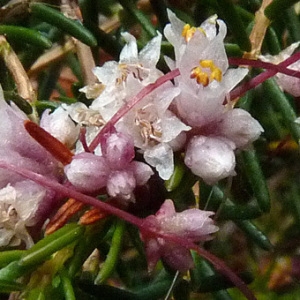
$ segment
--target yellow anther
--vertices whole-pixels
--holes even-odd
[[[215,80],[219,82],[222,80],[222,71],[216,66],[212,60],[201,60],[199,63],[200,66],[193,68],[190,75],[190,78],[196,78],[197,84],[202,84],[205,88],[211,81]],[[208,71],[204,71],[203,68],[208,69],[210,70]]]
[[[222,71],[218,68],[214,68],[216,69],[213,69],[210,75],[210,81],[215,80],[219,82],[221,82],[222,78]]]
[[[215,67],[214,62],[211,60],[200,60],[199,65],[200,63],[200,66],[204,68],[208,68],[211,69]]]
[[[192,69],[190,76],[190,78],[195,78],[198,84],[202,84],[205,88],[209,83],[209,77],[206,73],[202,71],[201,67],[196,67]]]
[[[188,24],[186,24],[183,28],[182,32],[182,36],[185,38],[186,42],[190,42],[189,41],[193,36],[197,29],[194,27],[192,27]]]
[[[183,28],[182,32],[182,36],[185,38],[186,42],[189,42],[190,40],[198,29],[200,31],[205,35],[205,31],[201,27],[195,28],[197,27],[192,27],[188,24],[186,24]]]

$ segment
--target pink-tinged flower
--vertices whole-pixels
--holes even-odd
[[[153,172],[149,166],[141,162],[133,161],[134,155],[134,145],[131,137],[122,133],[110,133],[105,136],[103,142],[101,145],[101,156],[95,155],[91,153],[82,153],[75,155],[71,163],[65,167],[65,173],[70,183],[79,190],[85,192],[96,192],[105,187],[109,195],[127,200],[134,200],[133,191],[136,186],[145,184],[153,173]]]
[[[0,114],[1,124],[0,133],[1,137],[0,142],[0,152],[1,160],[12,163],[21,168],[27,169],[46,176],[53,179],[57,179],[60,178],[60,172],[58,166],[58,162],[40,145],[28,134],[24,127],[24,121],[28,119],[26,115],[12,102],[10,106],[5,102],[2,91],[0,89]],[[0,169],[0,188],[4,187],[8,184],[12,184],[18,181],[24,180],[20,176],[2,169]]]
[[[179,20],[171,11],[167,11],[171,24],[167,25],[164,32],[168,40],[173,44],[175,51],[175,61],[166,59],[170,69],[179,68],[180,74],[175,80],[175,84],[180,90],[180,94],[176,96],[171,106],[173,110],[180,119],[192,128],[193,134],[187,144],[187,149],[185,157],[185,163],[191,169],[193,173],[199,176],[208,183],[212,184],[223,178],[234,175],[235,161],[234,150],[244,148],[258,138],[263,130],[259,123],[247,112],[241,109],[234,109],[230,103],[226,104],[226,97],[229,93],[244,77],[248,71],[244,68],[228,69],[228,60],[225,52],[224,41],[227,29],[225,23],[214,16],[205,21],[199,28],[191,27]]]
[[[160,56],[161,35],[160,34],[149,42],[139,54],[135,37],[127,33],[123,33],[122,35],[127,43],[121,52],[119,62],[113,61],[106,62],[102,67],[96,67],[94,72],[98,79],[104,86],[103,90],[99,96],[94,100],[90,108],[95,110],[99,110],[105,121],[108,121],[126,101],[130,97],[134,96],[140,90],[145,86],[153,82],[163,74],[156,68],[156,64]]]
[[[141,150],[147,163],[156,168],[161,178],[166,179],[170,178],[174,170],[173,153],[173,144],[179,148],[183,146],[185,140],[183,137],[184,131],[188,131],[190,127],[181,122],[177,116],[168,109],[173,99],[179,93],[179,89],[174,87],[171,82],[167,82],[148,95],[139,103],[132,108],[116,125],[118,131],[123,132],[132,136],[134,140],[134,145]],[[127,42],[121,53],[119,62],[106,62],[103,67],[95,68],[95,74],[104,86],[102,93],[95,99],[89,109],[98,110],[105,121],[109,121],[113,115],[147,85],[153,82],[164,74],[155,67],[160,55],[161,34],[150,41],[140,53],[138,53],[136,39],[128,33],[124,33],[123,36]],[[180,143],[176,140],[180,135]]]
[[[98,191],[102,188],[106,186],[107,176],[110,170],[108,166],[104,157],[98,156],[91,153],[84,152],[76,155],[73,157],[72,161],[69,165],[65,166],[64,170],[68,180],[79,190],[83,192],[93,192]]]
[[[166,200],[155,215],[148,216],[145,220],[144,226],[152,229],[158,232],[164,233],[186,238],[194,242],[206,241],[212,238],[210,235],[218,230],[218,227],[214,225],[213,221],[210,217],[215,213],[207,211],[202,211],[198,209],[189,209],[179,213],[176,213],[173,202],[170,200]],[[153,269],[160,258],[164,260],[171,268],[183,272],[193,267],[193,261],[189,250],[165,240],[163,238],[157,237],[145,231],[141,231],[141,235],[142,239],[145,243],[146,252],[149,270],[153,270]]]
[[[76,126],[69,116],[68,112],[60,106],[56,109],[50,115],[50,110],[48,109],[44,111],[40,122],[40,126],[48,132],[54,137],[60,141],[69,148],[73,146],[78,138],[80,129],[79,126]]]
[[[178,94],[178,90],[173,88],[172,86],[167,87],[163,85],[148,95],[121,119],[116,126],[119,131],[127,133],[133,137],[135,146],[142,150],[145,161],[152,166],[155,167],[162,179],[166,180],[170,178],[174,170],[173,151],[175,143],[179,144],[177,148],[183,147],[186,138],[182,138],[183,133],[191,128],[180,121],[168,108],[174,97]]]
[[[300,97],[300,79],[292,76],[287,75],[280,73],[276,73],[275,77],[279,86],[285,91],[296,97]],[[297,42],[292,44],[277,55],[271,56],[273,55],[262,55],[258,58],[265,62],[269,62],[274,64],[278,64],[290,57],[298,46],[299,46],[300,42]],[[296,61],[296,62],[292,64],[288,67],[289,69],[299,71],[300,69],[300,61]]]
[[[25,242],[27,247],[32,246],[32,240],[27,231],[27,226],[32,226],[41,221],[45,217],[44,212],[52,205],[55,198],[55,194],[29,180],[26,180],[22,177],[4,169],[0,169],[0,246],[14,246],[20,244],[21,240]],[[4,100],[2,90],[0,90],[0,114],[1,124],[0,133],[1,137],[0,144],[0,152],[1,160],[15,165],[16,167],[29,170],[57,181],[61,180],[61,174],[58,162],[40,145],[28,134],[24,127],[24,122],[28,117],[12,103],[10,107]],[[43,206],[42,212],[39,208]]]

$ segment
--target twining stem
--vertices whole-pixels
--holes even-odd
[[[242,96],[244,94],[249,90],[254,88],[268,79],[274,76],[278,71],[273,68],[265,71],[253,78],[249,81],[241,85],[235,89],[230,93],[230,99],[233,100],[237,98]],[[300,59],[300,52],[297,52],[276,66],[281,68],[283,67],[286,68],[286,67]],[[295,74],[298,73],[297,71]]]
[[[180,75],[180,73],[179,69],[175,69],[157,79],[155,82],[148,85],[141,90],[138,94],[128,101],[125,105],[120,108],[117,112],[105,125],[102,129],[97,135],[92,142],[89,147],[90,152],[94,151],[97,146],[100,142],[102,137],[105,133],[109,132],[114,125],[128,112],[138,103],[146,96],[152,92],[154,90],[166,82],[173,79],[178,76]]]
[[[84,204],[93,206],[110,214],[112,214],[138,227],[142,231],[147,233],[155,238],[160,237],[187,249],[195,250],[198,254],[213,264],[215,268],[233,282],[238,289],[250,300],[256,300],[256,298],[244,282],[220,259],[197,245],[191,240],[162,232],[145,225],[148,224],[142,219],[99,200],[90,196],[81,193],[68,187],[64,186],[59,183],[44,176],[8,163],[0,160],[0,168],[12,171],[41,185],[49,188],[64,196],[70,197],[82,202]]]
[[[228,58],[229,64],[232,65],[237,65],[241,66],[242,65],[246,65],[257,68],[261,68],[269,70],[273,70],[277,72],[291,76],[298,78],[300,78],[300,73],[299,71],[290,69],[280,64],[277,65],[272,63],[266,62],[264,62],[260,60],[255,60],[242,58],[238,58],[232,57],[233,58]]]

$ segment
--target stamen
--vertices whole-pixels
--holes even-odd
[[[166,82],[180,75],[179,69],[175,69],[157,79],[154,83],[150,83],[118,110],[118,111],[105,125],[97,135],[92,142],[89,147],[90,151],[94,151],[100,142],[103,135],[111,130],[111,129],[116,123],[118,121],[129,111],[146,96],[152,92],[154,90]]]
[[[195,78],[198,84],[202,84],[205,88],[209,83],[209,79],[208,75],[204,72],[202,71],[201,67],[196,67],[192,69],[190,76],[190,78]]]
[[[151,142],[155,144],[161,142],[162,133],[160,124],[160,120],[155,115],[151,114],[151,110],[150,112],[145,110],[147,107],[138,110],[136,114],[135,120],[135,124],[140,127],[140,134],[142,137],[144,141],[144,146],[146,146]]]
[[[145,68],[143,68],[142,64],[128,64],[122,63],[124,64],[119,64],[119,67],[121,71],[121,76],[116,79],[116,84],[119,85],[127,80],[128,75],[132,73],[133,77],[141,81],[143,80],[143,73],[145,73]]]
[[[222,73],[221,69],[216,66],[212,60],[201,60],[199,63],[200,66],[193,68],[190,75],[190,78],[195,78],[198,84],[202,84],[205,88],[211,81],[215,80],[219,82],[222,80]],[[201,68],[209,69],[210,73],[202,70],[204,69]]]
[[[188,24],[186,24],[183,28],[182,32],[182,36],[185,38],[186,42],[189,42],[190,40],[194,35],[197,30],[201,31],[205,36],[206,34],[203,28],[199,27],[198,28],[194,27],[192,27]]]

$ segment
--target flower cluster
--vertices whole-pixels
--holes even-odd
[[[156,169],[159,179],[168,180],[174,172],[174,152],[178,152],[192,172],[210,184],[234,174],[236,149],[243,149],[257,139],[263,130],[259,123],[245,110],[234,108],[226,98],[229,93],[244,77],[248,71],[244,68],[229,69],[224,43],[226,32],[226,25],[214,16],[207,20],[198,28],[193,28],[179,20],[173,13],[168,11],[170,22],[164,30],[165,36],[174,47],[175,59],[165,58],[171,70],[179,70],[179,76],[162,84],[156,83],[164,75],[156,66],[160,56],[161,34],[152,39],[138,54],[137,40],[127,32],[123,34],[126,44],[121,53],[119,62],[111,61],[93,70],[100,83],[82,88],[88,97],[96,97],[88,108],[84,103],[62,105],[50,114],[48,110],[43,113],[40,125],[74,153],[68,164],[63,167],[24,131],[23,122],[26,118],[16,107],[7,105],[1,98],[0,113],[4,121],[1,144],[1,159],[9,163],[17,161],[19,166],[57,181],[61,180],[58,170],[63,174],[63,181],[66,186],[85,194],[96,195],[105,194],[126,204],[135,200],[135,187],[146,185]],[[153,269],[160,256],[174,269],[185,271],[193,266],[189,250],[168,242],[164,238],[156,237],[153,232],[168,234],[186,238],[194,242],[204,241],[211,238],[210,234],[218,231],[211,218],[214,212],[207,212],[196,209],[189,209],[176,214],[172,200],[166,200],[156,215],[149,216],[144,220],[141,235],[146,244],[146,251],[149,262],[149,268]],[[30,239],[25,228],[34,224],[34,214],[42,206],[41,201],[47,197],[48,191],[39,185],[22,179],[13,173],[8,180],[8,171],[0,170],[0,205],[1,211],[0,228],[1,234],[0,245],[15,245],[17,241],[24,240],[29,247]],[[150,85],[156,87],[132,105],[131,99]],[[108,123],[126,106],[131,106],[130,110],[125,113],[113,124]],[[99,144],[94,150],[89,147],[96,136],[101,140]],[[109,130],[101,131],[106,126]]]
[[[228,62],[223,41],[226,35],[226,27],[223,21],[219,20],[214,16],[207,20],[198,28],[192,28],[178,19],[173,13],[169,11],[169,17],[171,24],[167,25],[164,32],[170,43],[175,47],[175,61],[166,59],[171,69],[176,68],[180,69],[180,76],[175,79],[175,85],[180,88],[180,94],[174,99],[174,109],[181,120],[192,128],[189,140],[186,144],[185,163],[194,173],[211,185],[219,180],[234,175],[235,161],[234,149],[244,148],[257,139],[263,130],[259,123],[251,117],[249,113],[241,109],[234,109],[230,103],[226,103],[226,96],[244,77],[249,72],[246,68],[228,69]]]
[[[86,152],[75,155],[71,163],[65,167],[65,174],[70,183],[79,190],[85,192],[99,192],[101,188],[107,187],[108,196],[130,200],[134,200],[133,190],[138,185],[144,185],[153,173],[150,167],[143,162],[133,161],[134,155],[134,148],[132,138],[122,133],[108,133],[104,138],[101,144],[101,156]]]
[[[176,213],[174,205],[171,200],[166,200],[156,214],[148,216],[144,221],[144,225],[148,228],[153,228],[159,232],[163,232],[167,234],[173,234],[180,237],[183,237],[195,242],[205,241],[212,238],[210,235],[218,230],[218,227],[213,224],[213,221],[210,217],[215,213],[207,211],[202,211],[198,209],[189,209],[179,213]],[[148,232],[142,230],[141,235],[145,243],[147,257],[149,270],[153,269],[159,259],[161,258],[174,269],[183,272],[193,267],[193,261],[189,250],[172,243],[165,241],[163,238],[150,236]]]

